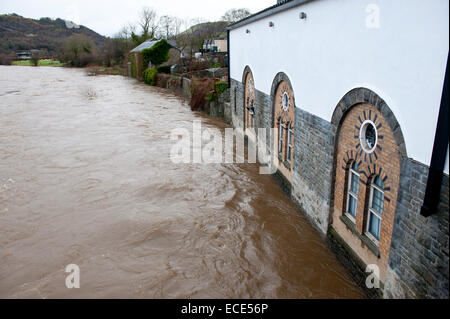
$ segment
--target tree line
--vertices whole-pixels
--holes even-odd
[[[209,22],[200,18],[189,20],[185,20],[174,16],[166,15],[159,16],[156,11],[147,7],[143,7],[139,13],[139,19],[135,22],[130,22],[121,27],[119,31],[111,38],[107,38],[103,47],[98,49],[90,37],[83,35],[73,35],[65,41],[60,56],[60,60],[72,66],[81,67],[90,64],[98,64],[106,66],[119,65],[123,64],[129,51],[140,44],[149,39],[157,39],[176,40],[178,48],[182,50],[188,51],[191,55],[201,49],[205,39],[212,38],[219,36],[225,32],[228,25],[244,18],[251,14],[248,9],[230,9],[223,15],[221,21],[213,22]]]

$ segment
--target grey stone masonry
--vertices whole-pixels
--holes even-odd
[[[295,120],[294,159],[294,173],[292,195],[294,199],[303,211],[324,234],[327,232],[328,227],[330,207],[331,177],[333,164],[333,144],[332,125],[328,122],[296,107]]]
[[[230,103],[232,111],[232,126],[236,128],[237,127],[244,127],[244,86],[241,82],[231,79],[230,98]]]
[[[444,175],[441,191],[441,199],[438,209],[438,214],[427,217],[423,217],[420,213],[427,183],[428,167],[412,160],[408,159],[403,165],[401,177],[398,204],[395,218],[388,270],[385,286],[385,297],[392,298],[449,298],[449,175]]]

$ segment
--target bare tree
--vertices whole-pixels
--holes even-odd
[[[140,26],[143,38],[152,38],[154,37],[158,27],[157,22],[157,16],[156,12],[152,9],[147,7],[144,7],[140,13],[140,18],[138,22],[139,27]]]
[[[69,63],[72,66],[81,67],[79,66],[84,66],[94,61],[95,57],[96,49],[95,45],[92,39],[86,35],[80,34],[74,34],[66,39],[64,42],[62,60]]]
[[[167,39],[173,38],[179,35],[181,31],[182,26],[184,25],[184,21],[181,19],[173,16],[165,15],[166,16],[162,16],[159,20],[159,26],[160,36],[161,36]]]
[[[173,17],[173,37],[174,37],[178,36],[181,32],[185,25],[186,24],[184,20],[177,17]]]
[[[239,8],[241,9],[231,9],[226,12],[222,17],[222,20],[226,21],[230,23],[234,23],[247,17],[250,15],[251,15],[251,13],[248,9],[244,8]]]
[[[123,26],[118,32],[115,36],[115,38],[124,39],[129,40],[127,39],[131,39],[131,35],[136,32],[136,25],[135,25],[130,22],[129,22]]]
[[[163,37],[167,39],[169,39],[172,35],[172,31],[173,25],[172,27],[173,17],[168,15],[163,15],[159,20],[159,29],[162,36]]]

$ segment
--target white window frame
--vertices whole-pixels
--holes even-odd
[[[282,155],[283,153],[283,147],[284,131],[283,122],[280,118],[278,134],[278,154]]]
[[[358,179],[358,194],[359,192],[360,174],[354,170],[353,171],[352,165],[353,167],[353,161],[350,165],[348,182],[347,189],[346,213],[345,213],[348,218],[355,223],[356,223],[356,216],[353,216],[349,211],[350,196],[354,198],[355,199],[357,204],[356,209],[357,211],[358,204],[358,197],[359,195],[352,192],[352,185],[353,175],[356,175]],[[355,214],[357,214],[356,210]]]
[[[378,186],[374,183],[375,179],[375,177],[371,183],[370,194],[369,208],[368,210],[366,228],[366,236],[368,237],[377,245],[379,244],[379,240],[374,236],[370,233],[369,229],[370,227],[370,214],[374,214],[376,217],[380,219],[380,232],[379,236],[381,239],[381,231],[382,217],[383,211],[379,213],[374,209],[372,208],[373,204],[373,197],[375,188],[379,193],[380,191],[383,196],[383,208],[384,210],[384,190],[383,190]]]
[[[292,143],[293,138],[293,130],[290,126],[290,123],[288,123],[287,134],[287,155],[286,153],[287,160],[290,164],[291,162],[293,146]]]
[[[250,128],[254,128],[254,110],[252,114],[249,109],[249,114],[250,118],[249,123]],[[250,100],[250,105],[248,105],[252,108],[254,108],[254,100]]]
[[[361,125],[359,134],[360,144],[363,150],[368,154],[370,154],[374,152],[378,143],[378,133],[377,128],[374,122],[370,120],[366,120]],[[366,133],[368,126],[372,126],[374,130],[375,136],[375,142],[374,146],[370,149],[369,148],[366,141]]]

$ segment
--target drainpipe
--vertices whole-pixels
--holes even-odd
[[[230,64],[231,61],[230,56],[230,30],[227,30],[227,46],[228,64],[228,87],[231,88],[231,81]]]
[[[437,213],[437,210],[440,199],[441,188],[445,165],[449,144],[449,90],[450,90],[448,81],[449,79],[449,71],[448,58],[447,63],[443,89],[437,126],[431,162],[430,165],[428,178],[424,201],[421,211],[421,215],[427,217]]]

